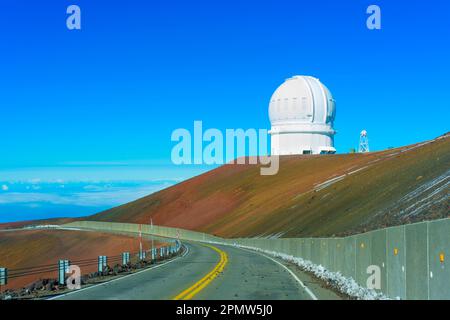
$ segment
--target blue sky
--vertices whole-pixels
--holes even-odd
[[[238,0],[216,1],[84,1],[80,0],[64,1],[7,0],[0,3],[0,183],[6,184],[12,181],[89,180],[126,182],[134,179],[149,181],[171,180],[175,182],[201,172],[205,167],[174,168],[170,163],[171,133],[176,128],[192,128],[193,120],[202,120],[205,128],[269,128],[267,109],[271,93],[288,77],[299,74],[316,76],[325,83],[337,101],[336,134],[335,143],[339,153],[357,146],[360,129],[367,129],[373,151],[432,138],[448,131],[449,106],[448,89],[450,69],[450,1],[420,1],[330,1]],[[81,7],[82,30],[71,31],[66,28],[66,7],[75,3]],[[366,29],[366,8],[371,4],[380,5],[382,17],[382,30]]]

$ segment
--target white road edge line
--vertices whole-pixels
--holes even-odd
[[[314,293],[306,286],[304,284],[297,276],[293,271],[289,269],[289,268],[278,261],[262,253],[257,251],[241,248],[239,249],[250,251],[256,253],[265,257],[271,260],[279,265],[289,272],[292,276],[301,286],[308,294],[312,299],[313,300],[318,300],[318,299]]]
[[[186,250],[183,254],[183,255],[172,260],[166,262],[134,273],[121,277],[105,282],[91,286],[72,291],[70,292],[46,299],[44,300],[56,300],[63,297],[73,294],[77,293],[97,287],[115,282],[121,280],[125,279],[132,276],[148,271],[152,270],[178,260],[178,259],[183,257],[187,255],[189,252],[189,247],[185,246]]]

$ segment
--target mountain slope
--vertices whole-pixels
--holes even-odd
[[[226,165],[136,201],[90,216],[89,220],[148,223],[152,217],[154,224],[198,230],[226,237],[251,236],[326,236],[347,234],[392,225],[448,216],[449,212],[448,190],[450,163],[450,143],[449,134],[436,139],[413,145],[374,153],[302,156],[286,156],[281,158],[279,174],[272,176],[261,176],[258,165]]]

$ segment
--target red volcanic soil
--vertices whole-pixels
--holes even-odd
[[[27,231],[0,231],[0,266],[8,268],[11,275],[15,269],[49,265],[56,267],[59,259],[67,259],[73,261],[85,259],[96,259],[98,255],[115,256],[119,255],[123,252],[137,252],[139,249],[139,240],[135,237],[85,231],[59,230],[31,230]],[[10,280],[6,288],[19,288],[27,285],[41,278],[57,278],[57,271],[51,271],[46,273],[21,277]],[[97,265],[93,265],[80,267],[83,275],[97,270]],[[143,240],[144,249],[148,249],[151,245],[149,240]]]
[[[361,154],[348,154],[281,157],[279,173],[272,176],[260,176],[260,165],[226,165],[143,198],[86,218],[88,220],[146,223],[152,218],[154,224],[202,231],[225,237],[275,235],[287,237],[306,236],[327,236],[365,231],[375,228],[429,219],[449,216],[449,201],[442,184],[448,179],[450,163],[450,143],[449,134],[423,143],[384,151]],[[409,197],[408,207],[429,196],[426,190],[434,190],[439,188],[438,197],[432,200],[437,204],[426,206],[426,210],[409,215],[402,215],[405,194],[412,193],[415,197]]]

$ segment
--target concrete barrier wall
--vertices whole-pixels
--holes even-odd
[[[405,240],[405,229],[403,225],[399,227],[391,228],[387,228],[387,242],[386,246],[387,250],[387,292],[390,297],[406,298],[406,284],[405,279],[406,275],[405,258],[406,251]]]
[[[80,228],[92,230],[112,232],[119,232],[123,231],[128,232],[138,233],[140,229],[143,234],[154,235],[169,238],[178,238],[182,240],[197,241],[222,241],[223,239],[204,233],[181,229],[168,227],[158,226],[143,225],[127,223],[102,222],[92,221],[78,221],[62,225],[65,227],[76,228]]]
[[[247,239],[240,239],[234,243],[287,254],[321,265],[330,271],[339,272],[344,276],[353,278],[360,285],[367,288],[367,281],[370,275],[368,268],[375,266],[379,268],[380,276],[380,287],[379,291],[392,298],[409,299],[450,299],[450,219],[442,219],[429,222],[424,222],[401,226],[382,229],[343,238],[304,238],[260,239],[252,242]]]
[[[372,265],[371,236],[370,234],[362,234],[354,236],[356,239],[356,250],[355,257],[357,257],[355,263],[356,282],[362,286],[366,286],[367,278],[368,278],[367,273],[367,268]]]
[[[168,227],[141,225],[142,233],[185,240],[208,242],[219,242],[230,245],[234,244],[287,254],[304,259],[323,266],[329,271],[338,272],[347,277],[353,278],[359,285],[366,287],[369,276],[368,267],[378,266],[380,273],[380,291],[391,298],[410,299],[450,299],[450,218],[387,228],[341,238],[284,238],[276,239],[254,238],[225,239],[198,232]],[[83,228],[95,230],[117,232],[121,231],[134,232],[139,232],[139,224],[84,221],[80,221],[63,225],[68,227]]]
[[[419,299],[424,300],[428,299],[428,279],[429,275],[428,266],[428,244],[426,240],[428,237],[428,223],[422,223],[420,224],[414,224],[405,226],[406,252],[405,250],[406,258],[406,264],[407,268],[406,277],[406,299]]]
[[[428,266],[429,274],[428,279],[429,299],[445,299],[450,297],[450,261],[449,263],[450,255],[450,220],[443,221],[433,221],[428,223]]]
[[[344,276],[353,278],[360,285],[367,288],[367,281],[371,274],[367,268],[375,266],[379,268],[380,276],[380,287],[379,291],[392,298],[409,299],[450,299],[450,219],[442,219],[428,222],[424,222],[382,229],[343,238],[327,238],[269,239],[261,246],[255,246],[261,249],[286,253],[321,265],[330,271],[339,272]]]

